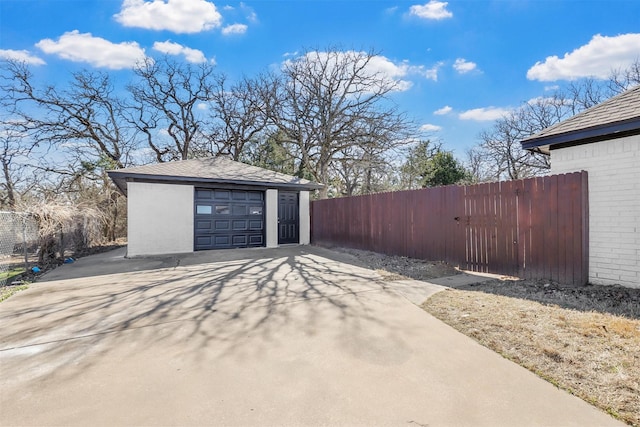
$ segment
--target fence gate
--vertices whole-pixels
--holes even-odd
[[[464,264],[460,266],[467,270],[482,272],[496,272],[507,275],[518,275],[520,270],[519,249],[519,211],[518,207],[521,194],[516,182],[512,181],[477,185],[465,187],[464,196],[464,226],[465,254],[459,259],[464,259]]]

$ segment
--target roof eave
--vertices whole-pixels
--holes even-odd
[[[312,182],[305,183],[285,182],[271,182],[243,180],[235,180],[211,178],[177,176],[129,173],[121,172],[117,170],[107,172],[109,177],[112,179],[120,191],[127,196],[126,183],[130,181],[147,182],[160,182],[173,183],[192,184],[196,185],[201,184],[207,184],[236,185],[271,188],[280,188],[312,190],[317,190],[325,187],[320,184]]]
[[[586,141],[592,142],[605,139],[614,138],[640,133],[640,117],[636,117],[631,119],[578,130],[570,132],[538,137],[534,136],[521,141],[521,146],[526,150],[542,152],[548,154],[554,145],[570,145]]]

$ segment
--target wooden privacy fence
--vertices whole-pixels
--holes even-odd
[[[342,246],[421,259],[446,261],[467,270],[517,276],[523,278],[548,279],[568,284],[585,285],[588,279],[588,192],[587,171],[575,173],[467,186],[450,186],[314,201],[312,205],[312,242],[316,244]]]

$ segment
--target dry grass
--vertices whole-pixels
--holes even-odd
[[[481,284],[472,289],[449,289],[435,295],[424,303],[424,309],[468,336],[472,337],[485,346],[518,363],[554,384],[574,394],[632,425],[640,427],[640,319],[633,315],[626,317],[614,314],[589,310],[588,304],[582,304],[582,310],[570,307],[572,301],[583,297],[567,297],[567,294],[576,293],[575,288],[568,292],[555,291],[556,299],[564,306],[536,301],[531,292],[524,292],[528,296],[509,297],[505,288],[496,293],[490,283],[484,291]],[[628,310],[634,313],[637,308],[633,300]],[[517,281],[508,286],[519,286]],[[523,291],[514,289],[514,295]],[[548,300],[550,294],[542,292]]]
[[[24,290],[28,288],[28,284],[23,284],[19,285],[8,285],[0,286],[0,303],[7,299],[16,293],[22,290]]]

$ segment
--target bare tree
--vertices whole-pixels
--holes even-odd
[[[13,61],[4,61],[1,70],[2,84],[0,88],[2,95],[2,103],[11,122],[12,134],[5,140],[4,165],[15,160],[12,153],[30,153],[28,167],[32,177],[29,188],[31,195],[24,194],[24,203],[45,203],[63,195],[68,203],[80,205],[93,205],[102,212],[106,219],[105,236],[113,239],[115,227],[122,202],[105,170],[126,167],[131,161],[133,152],[137,147],[135,129],[128,125],[125,102],[119,97],[108,74],[83,71],[74,73],[65,89],[58,89],[53,85],[37,85],[34,76],[24,63]],[[12,184],[15,200],[15,172]]]
[[[481,162],[482,166],[476,164],[473,169],[491,171],[480,176],[475,176],[475,180],[483,180],[489,177],[494,180],[507,179],[521,179],[546,173],[550,168],[549,157],[538,153],[532,153],[522,149],[520,141],[530,135],[534,134],[559,121],[558,116],[561,110],[552,101],[541,99],[533,104],[529,103],[525,104],[519,109],[497,120],[491,129],[480,133],[480,143],[476,151],[472,153],[476,162]]]
[[[355,146],[341,153],[334,160],[331,166],[331,186],[330,191],[334,191],[336,195],[345,196],[350,196],[364,194],[370,194],[387,191],[391,191],[403,188],[400,184],[400,176],[395,163],[398,163],[399,153],[384,153],[380,154]]]
[[[0,182],[0,208],[10,210],[14,210],[21,194],[29,190],[27,183],[29,166],[28,161],[29,156],[36,144],[29,136],[20,131],[17,127],[15,121],[7,120],[0,123],[0,160],[2,167],[2,175],[4,180]]]
[[[283,64],[281,78],[273,79],[270,85],[274,89],[268,102],[270,117],[276,126],[296,145],[302,167],[311,174],[316,181],[326,186],[319,193],[320,198],[327,198],[331,177],[331,165],[338,155],[354,145],[367,144],[378,141],[405,140],[405,130],[409,125],[390,103],[387,97],[394,91],[399,89],[399,83],[376,71],[373,62],[377,56],[375,52],[340,51],[335,48],[325,51],[307,51],[299,57]],[[383,124],[390,124],[393,128],[386,128]],[[395,139],[391,134],[398,132]]]
[[[340,193],[348,196],[356,194],[369,194],[393,189],[397,183],[398,174],[394,169],[400,157],[404,157],[404,147],[411,144],[417,132],[412,124],[405,116],[394,109],[390,109],[386,115],[378,117],[378,121],[362,120],[355,125],[360,127],[360,137],[351,144],[336,154],[334,163],[331,168],[332,175],[336,175],[340,178],[335,184],[343,187]]]
[[[476,182],[505,179],[520,179],[548,173],[550,166],[549,157],[539,153],[535,153],[522,149],[520,142],[525,138],[541,131],[573,115],[587,106],[599,102],[604,95],[601,87],[591,80],[587,80],[582,85],[572,84],[566,92],[559,91],[548,97],[539,97],[524,103],[517,109],[496,120],[491,128],[480,133],[478,145],[467,151],[467,159],[466,166]]]
[[[124,115],[125,107],[121,99],[117,97],[109,76],[105,74],[85,71],[74,73],[66,89],[58,90],[53,84],[40,89],[33,84],[33,76],[26,64],[15,61],[4,61],[2,65],[2,81],[3,103],[24,132],[28,132],[36,142],[54,145],[59,150],[65,150],[84,160],[106,157],[118,168],[123,167],[128,161],[130,152],[136,145],[133,133],[126,126]]]
[[[638,57],[630,66],[625,69],[619,69],[613,70],[609,79],[609,89],[615,94],[620,93],[635,86],[640,85],[640,57]]]
[[[210,132],[210,137],[213,151],[220,154],[229,155],[234,160],[239,160],[242,156],[245,144],[256,139],[264,138],[268,123],[268,119],[265,109],[265,102],[262,93],[266,88],[261,87],[262,81],[258,79],[243,78],[240,82],[228,86],[226,76],[220,75],[214,78],[211,93],[209,97],[209,103],[211,111],[212,128]]]
[[[478,181],[508,179],[520,179],[547,173],[550,168],[549,157],[544,155],[523,150],[520,141],[526,137],[539,132],[571,115],[573,103],[558,95],[547,98],[538,98],[523,104],[520,108],[507,114],[496,121],[491,129],[481,132],[479,145],[468,152],[468,168],[474,174],[473,178]]]
[[[572,116],[582,111],[598,104],[616,94],[616,92],[605,86],[599,81],[592,78],[586,78],[581,80],[570,83],[564,92],[558,91],[555,96],[565,98],[567,106],[570,110]]]
[[[212,93],[211,83],[210,79],[213,73],[213,66],[208,63],[194,65],[175,62],[166,57],[159,60],[147,59],[133,70],[139,79],[128,87],[133,99],[130,120],[145,136],[148,145],[153,151],[158,162],[183,159],[211,154],[207,144],[207,125],[204,112],[200,110],[200,104],[206,105]]]

